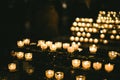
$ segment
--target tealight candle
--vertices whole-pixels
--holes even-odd
[[[45,76],[49,79],[53,78],[54,76],[54,70],[46,70],[45,72]]]
[[[27,61],[31,61],[32,59],[32,53],[25,53],[25,60]]]
[[[98,39],[94,39],[94,43],[98,43]]]
[[[24,45],[23,41],[17,41],[17,46],[20,48],[24,47]]]
[[[73,68],[79,68],[80,66],[80,60],[78,59],[74,59],[73,58],[72,63]]]
[[[48,46],[46,46],[48,45],[44,43],[40,45],[41,49],[43,50],[47,49]]]
[[[71,31],[75,31],[75,27],[71,27],[70,29]]]
[[[109,50],[108,55],[111,60],[116,58],[118,53],[114,51],[110,51]]]
[[[24,52],[16,52],[16,57],[19,59],[23,59],[24,55]]]
[[[102,63],[98,62],[94,62],[93,64],[93,68],[96,70],[100,70],[102,67]]]
[[[115,34],[118,32],[116,30],[112,30],[112,33]]]
[[[81,20],[77,17],[75,20],[78,22]]]
[[[103,40],[103,43],[106,44],[108,43],[108,40]]]
[[[67,50],[69,53],[73,53],[74,51],[74,47],[71,46],[67,48]]]
[[[111,34],[110,39],[114,39],[115,37],[116,36],[112,35]]]
[[[72,47],[75,49],[73,50],[78,50],[79,46],[78,44],[72,44]]]
[[[77,22],[73,22],[73,26],[77,26]]]
[[[64,77],[64,73],[62,72],[55,72],[55,79],[58,80],[62,80]]]
[[[74,36],[71,36],[70,39],[70,41],[74,41]]]
[[[46,45],[49,47],[54,43],[51,41],[46,41]]]
[[[30,39],[26,38],[27,39],[23,39],[23,43],[26,45],[29,45],[30,43]]]
[[[81,42],[85,41],[84,40],[83,36],[82,38],[81,36],[79,40],[81,41],[79,42]]]
[[[38,40],[38,42],[37,46],[42,46],[40,45],[45,44],[45,40]]]
[[[105,36],[106,35],[102,34],[101,33],[100,38],[105,38]]]
[[[62,42],[55,42],[55,46],[59,49],[62,48]]]
[[[75,37],[75,41],[79,41],[79,37]]]
[[[87,33],[86,36],[89,37],[92,35],[89,33]]]
[[[113,71],[114,67],[114,64],[109,63],[104,65],[106,66],[104,67],[105,69],[105,71],[109,72]]]
[[[8,66],[8,68],[10,72],[15,72],[16,70],[16,63],[9,63]]]
[[[83,75],[78,75],[77,77],[76,75],[76,80],[86,80],[86,77]]]
[[[116,38],[117,40],[120,39],[120,36],[118,35],[116,35]]]
[[[57,48],[56,45],[52,44],[50,47],[50,51],[53,52],[55,52]]]
[[[97,46],[94,44],[90,46],[89,45],[89,49],[90,53],[96,53],[97,51]]]
[[[93,41],[92,37],[91,39],[90,37],[89,42],[92,43]]]
[[[91,66],[91,62],[89,61],[82,61],[82,65],[83,69],[89,69]]]
[[[63,49],[67,49],[70,45],[69,43],[63,43]]]
[[[82,35],[81,34],[80,32],[77,32],[77,35],[78,37]]]

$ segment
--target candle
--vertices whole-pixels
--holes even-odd
[[[89,49],[90,53],[96,53],[97,51],[97,46],[93,44],[94,45],[89,46]]]
[[[108,43],[108,40],[103,40],[103,43],[106,44]]]
[[[15,72],[16,70],[16,63],[9,63],[8,66],[8,68],[10,72]]]
[[[46,41],[46,45],[49,47],[54,43],[51,41]]]
[[[91,66],[91,62],[89,61],[82,61],[82,65],[83,69],[89,69]]]
[[[112,60],[116,58],[118,53],[114,51],[109,51],[108,54],[109,58]]]
[[[83,75],[78,75],[77,77],[76,75],[76,80],[86,80],[86,77]]]
[[[49,79],[53,78],[54,76],[54,70],[46,70],[45,72],[45,76]]]
[[[64,77],[64,73],[62,72],[55,72],[55,79],[58,80],[62,80]]]
[[[24,55],[24,52],[16,52],[16,57],[19,59],[23,59]]]
[[[26,38],[27,39],[23,39],[23,43],[26,45],[29,45],[30,43],[30,39]]]
[[[31,61],[32,59],[32,53],[25,53],[25,57],[26,61]]]
[[[70,41],[74,41],[74,36],[71,36],[70,39]]]
[[[23,41],[19,40],[21,41],[17,41],[17,46],[20,48],[24,47],[24,45]]]
[[[100,38],[105,38],[105,36],[106,35],[102,34],[101,33]]]
[[[47,44],[43,43],[44,44],[40,44],[42,45],[40,46],[42,50],[48,49],[46,48],[48,47]]]
[[[78,59],[74,59],[73,58],[72,63],[73,68],[79,68],[80,66],[80,60]]]
[[[63,49],[67,49],[70,45],[69,43],[63,43]]]
[[[112,35],[111,34],[110,39],[114,39],[115,37],[116,36]]]
[[[60,49],[61,47],[62,49],[62,42],[55,42],[55,46]]]
[[[72,44],[72,47],[75,49],[73,50],[78,50],[79,46],[78,44]]]
[[[37,46],[42,46],[40,45],[45,44],[45,40],[38,40],[38,42]]]
[[[50,47],[50,51],[53,52],[55,52],[57,48],[53,43]]]
[[[94,43],[98,43],[98,39],[94,39]]]
[[[71,46],[67,48],[67,50],[69,53],[73,53],[74,51],[74,47]]]
[[[102,63],[98,62],[94,62],[93,64],[93,68],[96,70],[100,70],[102,67]]]
[[[104,65],[106,66],[104,67],[105,69],[105,71],[109,72],[113,71],[114,67],[114,64],[109,63]]]

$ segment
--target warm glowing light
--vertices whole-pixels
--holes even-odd
[[[73,68],[79,68],[80,66],[80,60],[78,59],[74,59],[73,58],[72,63]]]
[[[55,79],[58,80],[62,80],[64,77],[64,73],[62,72],[55,72]]]
[[[45,76],[49,79],[53,78],[54,76],[54,70],[46,70],[45,72]]]

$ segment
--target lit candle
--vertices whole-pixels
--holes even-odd
[[[72,44],[72,47],[75,49],[73,50],[78,50],[79,47],[78,44]]]
[[[30,39],[26,38],[27,39],[23,39],[23,43],[26,45],[29,45],[30,43]]]
[[[42,46],[40,45],[45,44],[45,40],[38,40],[38,42],[37,46]]]
[[[67,50],[69,53],[73,53],[74,51],[74,47],[71,46],[67,48]]]
[[[102,34],[101,33],[100,38],[105,38],[105,36],[106,35]]]
[[[48,49],[46,48],[48,47],[47,44],[43,43],[44,44],[40,44],[42,45],[40,46],[42,50]]]
[[[46,45],[49,47],[54,43],[51,41],[46,41]]]
[[[70,29],[71,31],[75,31],[75,27],[71,27]]]
[[[120,36],[118,35],[116,35],[116,38],[117,40],[120,39]]]
[[[56,45],[52,44],[50,47],[50,51],[53,52],[55,52],[57,48]]]
[[[94,62],[93,64],[93,68],[96,70],[100,70],[102,67],[102,63],[98,62]]]
[[[74,59],[73,58],[72,63],[73,68],[79,68],[80,64],[80,60],[78,59]]]
[[[64,73],[62,72],[55,72],[55,79],[58,80],[62,80],[64,77]]]
[[[53,78],[54,76],[54,70],[46,70],[45,72],[45,76],[49,79]]]
[[[70,45],[69,43],[63,43],[63,49],[67,49]]]
[[[82,61],[82,65],[83,69],[89,69],[91,66],[91,62],[89,61]]]
[[[25,53],[25,57],[26,61],[31,61],[32,59],[32,53]]]
[[[96,53],[97,51],[97,46],[93,44],[94,45],[89,46],[89,49],[90,53]]]
[[[110,39],[114,39],[115,37],[116,36],[112,35],[111,34]]]
[[[62,42],[55,42],[55,46],[59,49],[62,48]]]
[[[75,37],[75,41],[79,41],[79,37]]]
[[[10,72],[15,72],[16,70],[16,63],[9,63],[8,66],[8,68]]]
[[[73,22],[73,26],[77,26],[77,22]]]
[[[17,41],[17,46],[20,48],[24,47],[24,45],[23,41]]]
[[[24,55],[24,52],[16,52],[16,57],[19,59],[23,59]]]
[[[98,39],[94,39],[94,43],[98,43]]]
[[[116,58],[118,53],[114,51],[110,51],[109,50],[108,55],[111,60]]]
[[[106,44],[108,43],[108,40],[103,40],[103,43]]]
[[[86,80],[86,77],[83,75],[78,75],[77,77],[76,75],[76,80]]]
[[[70,39],[70,41],[74,41],[74,36],[71,36]]]
[[[109,63],[104,65],[106,66],[104,67],[105,69],[105,71],[109,72],[113,71],[114,67],[114,64]]]

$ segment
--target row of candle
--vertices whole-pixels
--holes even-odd
[[[21,48],[25,46],[30,44],[30,39],[28,38],[25,39],[17,41],[17,45],[20,49]]]
[[[56,72],[53,70],[49,69],[45,71],[45,74],[46,78],[50,79],[54,77],[55,77],[56,80],[63,80],[64,78],[64,73],[60,71]],[[77,75],[76,78],[76,80],[86,80],[86,77],[83,75]]]
[[[72,62],[72,66],[74,69],[79,68],[80,68],[80,65],[82,65],[82,69],[87,70],[91,68],[91,64],[92,62],[88,60],[84,60],[82,61],[78,59],[73,59]],[[104,66],[105,71],[110,72],[114,70],[114,64],[108,63],[107,62]],[[102,67],[102,63],[100,62],[93,62],[92,66],[93,64],[93,69],[98,70],[100,70]]]
[[[91,43],[95,43],[95,44],[103,42],[101,43],[105,44],[108,44],[110,42],[106,39],[101,40],[103,39],[92,38],[82,37],[77,37],[71,36],[70,39],[70,41],[75,42],[82,42],[89,43],[87,42]]]
[[[21,60],[24,59],[27,61],[31,61],[33,57],[33,54],[31,53],[26,53],[19,51],[21,52],[11,52],[11,54],[13,57],[17,57],[16,58]]]
[[[91,37],[91,33],[79,32],[77,32],[75,37],[74,35],[72,36],[70,36],[70,40],[73,41],[79,41],[79,39],[80,37],[89,38]],[[107,39],[109,36],[109,39],[119,40],[120,39],[120,35],[116,34],[118,35],[112,35],[114,34],[107,36]],[[100,34],[98,34],[100,35],[96,38],[105,39],[106,35],[102,33]],[[94,36],[93,35],[93,37],[94,37]]]
[[[93,21],[93,19],[91,18],[78,18],[78,17],[74,20],[77,22],[88,22],[92,23]]]
[[[95,27],[92,28],[92,27],[91,28],[87,28],[87,27],[72,27],[70,28],[71,31],[75,31],[78,32],[79,31],[79,32],[91,32],[91,33],[96,33],[100,31],[101,32],[101,30],[104,30],[104,33],[107,33],[107,32],[112,34],[117,34],[118,31],[119,29],[119,28],[116,28],[116,29],[106,29],[107,28],[101,25],[101,28]],[[101,29],[102,28],[102,29]]]
[[[55,71],[51,69],[47,69],[45,72],[45,74],[46,78],[50,79],[55,77],[56,80],[62,80],[64,77],[64,72],[58,71],[59,72],[55,72]],[[113,71],[114,69],[114,64],[108,63],[104,65],[105,72],[106,70],[108,73]],[[91,65],[91,61],[82,61],[82,67],[85,71],[86,70],[90,69]],[[81,61],[78,59],[74,59],[73,58],[72,63],[73,68],[79,68],[80,66]],[[100,70],[102,67],[103,66],[101,62],[94,62],[93,64],[93,68],[96,70]],[[84,78],[80,78],[83,76],[80,77],[80,74],[79,76],[76,76],[76,80],[85,80],[86,79],[84,75]]]

